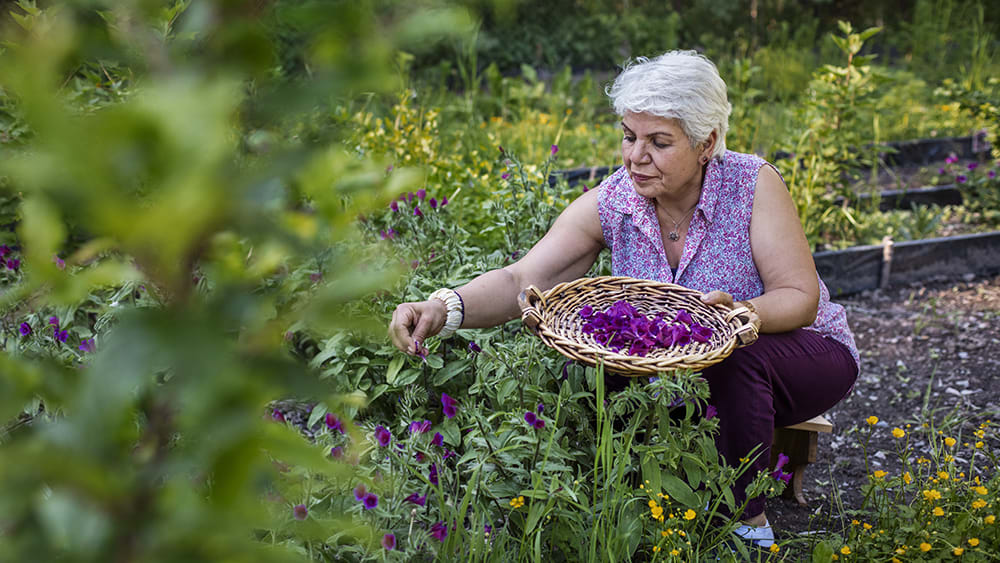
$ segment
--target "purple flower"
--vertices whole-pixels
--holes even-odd
[[[545,408],[544,405],[545,404],[539,403],[536,408],[537,412],[539,415],[543,413]]]
[[[282,412],[277,409],[273,409],[272,414],[272,418],[273,420],[281,423],[285,423],[286,420]]]
[[[328,428],[332,431],[336,430],[340,432],[341,434],[345,434],[345,430],[343,426],[342,421],[334,414],[328,412],[325,416],[325,423]]]
[[[546,424],[544,420],[540,418],[538,418],[531,424],[534,428],[539,430],[544,429]]]
[[[680,322],[689,325],[693,324],[693,320],[689,312],[684,309],[679,309],[675,317],[675,322]]]
[[[414,456],[418,463],[423,463],[421,462],[425,461],[425,456],[422,452],[418,451],[416,452],[415,452]]]
[[[295,519],[300,521],[306,519],[308,512],[308,508],[303,504],[299,504],[293,507],[293,516]]]
[[[974,170],[978,167],[978,163],[976,162],[971,162],[967,164],[967,168],[970,172]]]
[[[510,174],[505,172],[501,176],[501,178],[505,180],[509,178],[510,176]]]
[[[438,446],[443,446],[443,436],[440,432],[436,432],[431,442],[431,445]]]
[[[11,270],[16,271],[18,270],[20,264],[20,260],[18,259],[8,259],[6,263],[6,267]]]
[[[996,175],[996,171],[991,169],[992,170],[989,170],[987,174],[988,178],[992,179],[995,178]]]
[[[446,196],[444,198],[443,196],[440,204],[442,208],[443,207],[448,204],[448,200]]]
[[[968,178],[964,175],[958,175],[956,178],[956,182],[960,184],[962,184],[966,182]]]
[[[404,502],[409,502],[418,505],[422,507],[425,506],[426,502],[427,495],[418,495],[417,493],[413,493],[404,499]]]
[[[49,324],[55,326],[53,327],[58,327],[60,323],[58,317],[54,316],[53,316],[48,319]]]
[[[944,169],[943,167],[938,169],[938,174],[940,175],[944,175],[946,172],[945,167]]]
[[[431,197],[429,201],[429,204],[432,209],[437,209],[438,203],[436,199],[436,198]]]
[[[398,202],[394,200],[394,201],[391,202],[390,207],[394,213],[399,211],[399,207]]]
[[[391,440],[391,434],[389,430],[378,424],[375,429],[375,437],[378,444],[382,447],[387,447]]]
[[[336,459],[342,458],[343,454],[343,446],[336,446],[331,448],[330,452],[330,456]]]
[[[709,342],[712,335],[712,328],[703,326],[694,323],[691,327],[691,338],[697,342]]]
[[[394,550],[396,546],[396,539],[394,534],[390,533],[386,533],[381,540],[381,544],[385,550],[390,551]]]
[[[457,413],[457,401],[449,396],[445,393],[442,393],[441,398],[441,402],[443,406],[443,412],[445,416],[449,419],[453,418]]]
[[[449,450],[445,450],[445,451],[442,457],[443,460],[446,460],[457,455],[456,452]]]
[[[56,265],[58,269],[62,270],[65,269],[65,261],[62,259],[57,255],[53,255],[53,260]]]
[[[414,207],[413,215],[420,217],[424,216],[423,215],[423,214],[419,207],[417,206]]]
[[[438,474],[438,470],[435,464],[431,464],[428,475],[428,479],[432,484],[437,485],[439,484]]]
[[[29,336],[32,332],[31,326],[26,322],[22,322],[19,327],[20,334],[23,336]]]
[[[711,405],[708,405],[706,409],[705,415],[705,419],[711,419],[716,417],[717,415],[717,408]]]
[[[68,339],[68,332],[65,330],[59,331],[58,328],[54,328],[54,337],[58,342],[65,343]]]
[[[468,348],[471,353],[478,353],[482,351],[481,348],[477,343],[470,341],[468,345]]]
[[[443,543],[448,534],[447,526],[442,522],[440,521],[432,525],[431,530],[431,535]]]
[[[426,189],[422,188],[418,190],[416,194],[418,198],[422,201],[426,198]]]
[[[557,153],[559,149],[557,145],[552,145],[550,151],[553,156]]]
[[[589,191],[589,188],[587,187],[588,186],[584,184],[583,183],[582,188],[583,193],[585,193]]]
[[[781,470],[791,459],[783,453],[779,453],[777,461],[775,465],[775,469],[772,473],[772,477],[777,480],[783,480],[786,484],[789,483],[792,477],[792,473],[786,473]]]
[[[4,244],[5,245],[0,245],[0,257],[4,257],[11,252],[11,250],[8,246]]]
[[[370,510],[378,506],[378,497],[373,493],[368,493],[363,496],[362,500],[365,510]]]
[[[359,483],[353,490],[354,497],[358,501],[362,501],[367,493],[367,489],[363,483]]]
[[[579,313],[582,318],[587,319],[593,317],[594,313],[593,307],[589,305],[585,305],[584,307],[580,309]]]
[[[946,164],[950,164],[958,162],[958,157],[953,153],[952,152],[945,160]]]
[[[537,417],[535,413],[531,411],[527,411],[524,415],[524,419],[529,425],[534,425],[537,420]]]
[[[91,353],[95,351],[95,344],[93,339],[85,339],[81,341],[79,346],[79,350],[86,353]]]
[[[407,202],[412,202],[414,196],[413,192],[408,192],[406,199]]]
[[[419,434],[426,433],[431,427],[431,421],[427,420],[422,421],[424,422],[413,421],[409,426],[409,430],[411,434]]]

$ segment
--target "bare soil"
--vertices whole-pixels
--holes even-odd
[[[869,291],[837,301],[845,306],[861,353],[861,374],[852,394],[825,415],[835,424],[832,434],[820,434],[817,461],[808,467],[803,485],[808,503],[804,508],[791,499],[772,499],[768,505],[768,515],[781,538],[807,539],[818,530],[839,530],[844,526],[843,509],[859,508],[862,500],[860,488],[869,473],[879,469],[899,475],[899,464],[890,430],[895,427],[917,426],[931,415],[938,425],[945,419],[964,425],[965,436],[982,421],[1000,417],[1000,278],[965,278],[926,281],[918,285]],[[868,470],[861,441],[867,433],[866,418],[874,415],[880,419],[868,446]],[[926,443],[913,443],[918,454]],[[958,435],[959,427],[949,428],[949,435]]]

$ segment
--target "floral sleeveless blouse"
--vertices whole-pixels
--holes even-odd
[[[764,288],[751,253],[749,229],[753,202],[759,169],[767,163],[758,156],[727,151],[723,157],[711,160],[706,169],[701,196],[691,220],[676,274],[671,270],[663,246],[661,232],[652,200],[638,194],[626,169],[622,167],[601,183],[598,203],[599,215],[606,246],[612,251],[612,274],[673,283],[703,292],[718,290],[730,293],[736,301],[750,299],[762,295]],[[844,344],[860,367],[858,350],[848,324],[844,308],[831,302],[828,289],[820,278],[820,298],[816,321],[807,328]]]

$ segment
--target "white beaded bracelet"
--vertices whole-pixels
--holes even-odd
[[[436,299],[441,301],[445,304],[447,312],[447,317],[444,326],[438,335],[442,339],[450,337],[461,325],[464,320],[464,303],[459,294],[451,289],[445,288],[441,288],[432,293],[427,300]]]

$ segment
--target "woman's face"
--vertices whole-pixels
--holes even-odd
[[[629,172],[638,193],[649,198],[683,199],[693,193],[699,193],[702,181],[703,167],[700,159],[703,154],[707,155],[703,142],[693,146],[676,120],[644,113],[625,112],[622,122],[623,133],[622,148],[623,164]]]

